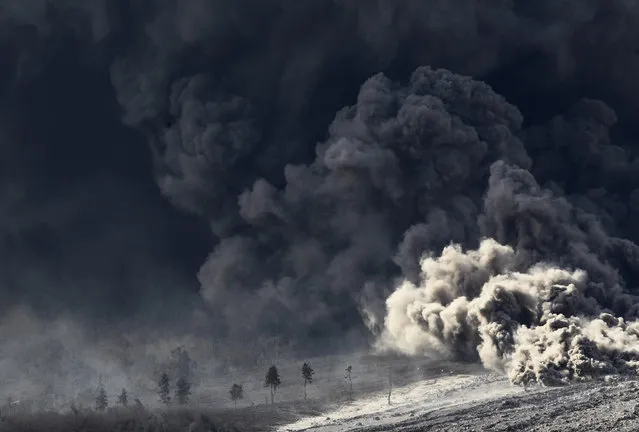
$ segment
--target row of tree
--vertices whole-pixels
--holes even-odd
[[[182,377],[177,380],[174,394],[176,402],[180,405],[186,405],[189,401],[191,393],[191,385],[186,378]],[[166,372],[162,374],[158,383],[158,394],[161,402],[166,405],[170,405],[172,403],[170,381],[168,374]]]
[[[268,370],[265,376],[264,387],[268,387],[270,391],[271,402],[273,405],[277,389],[281,384],[279,372],[276,366],[272,365]],[[301,370],[301,375],[303,380],[304,394],[304,400],[307,400],[307,385],[313,382],[315,371],[308,363],[303,363]],[[237,401],[244,398],[244,391],[242,385],[234,383],[229,392],[230,398],[237,407]],[[350,364],[345,370],[346,372],[344,377],[349,385],[349,394],[352,398],[352,393],[353,389],[352,385],[353,375],[352,376],[353,369]]]
[[[165,405],[171,405],[174,400],[180,405],[186,405],[189,401],[191,394],[191,384],[183,377],[177,380],[174,391],[174,399],[172,396],[170,378],[166,372],[161,374],[158,384],[158,395],[161,403]],[[107,393],[101,378],[100,379],[95,401],[95,409],[99,412],[104,412],[108,407],[109,403]],[[126,389],[123,388],[117,399],[118,406],[127,407],[129,403],[129,397]],[[136,403],[141,404],[137,399]]]
[[[100,379],[98,389],[95,402],[95,407],[96,411],[100,412],[104,412],[108,407],[108,397],[101,377]],[[123,388],[117,399],[117,402],[120,406],[127,407],[129,402],[127,390]]]
[[[265,376],[264,387],[269,387],[271,402],[273,405],[277,389],[281,384],[280,374],[277,367],[273,365],[268,370]],[[304,386],[304,399],[308,398],[306,390],[307,385],[313,382],[314,371],[308,363],[304,363],[301,370]],[[237,407],[237,401],[243,399],[244,395],[243,386],[234,382],[229,392],[230,398]]]
[[[174,401],[181,405],[186,405],[189,401],[191,394],[191,385],[188,380],[184,377],[179,378],[176,382],[173,393],[171,390],[171,382],[168,374],[164,371],[161,375],[157,383],[157,392],[160,402],[165,405],[171,405]],[[264,387],[269,388],[271,404],[275,403],[274,402],[278,387],[282,384],[278,368],[274,365],[269,367],[264,380]],[[95,404],[96,411],[102,412],[106,410],[108,406],[108,397],[101,377],[100,379]],[[313,383],[315,372],[313,368],[307,363],[303,363],[301,370],[301,376],[303,380],[304,395],[304,399],[307,400],[307,385]],[[236,407],[238,401],[244,399],[244,387],[240,384],[234,383],[231,387],[229,394],[230,398]],[[349,385],[349,393],[352,398],[353,384],[353,369],[350,364],[345,370],[346,372],[344,377]],[[119,405],[124,407],[128,406],[128,394],[124,387],[116,400]]]

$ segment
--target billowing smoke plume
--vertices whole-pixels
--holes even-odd
[[[439,257],[427,257],[422,262],[422,275],[419,285],[405,281],[387,300],[388,313],[379,346],[412,355],[435,353],[445,357],[475,361],[479,360],[488,368],[507,373],[513,383],[540,382],[546,384],[556,384],[615,373],[636,374],[639,370],[639,324],[634,316],[627,317],[631,322],[616,316],[587,295],[588,285],[593,283],[584,270],[568,270],[543,263],[528,266],[520,264],[514,249],[490,239],[483,241],[478,249],[465,252],[458,246],[447,246]]]
[[[193,302],[217,336],[239,337],[276,335],[313,346],[316,338],[366,331],[363,320],[385,346],[412,354],[433,350],[508,372],[514,382],[572,379],[612,371],[636,371],[634,320],[637,315],[639,180],[631,120],[639,104],[637,41],[639,7],[625,0],[476,2],[371,1],[129,0],[9,0],[0,5],[0,55],[7,59],[0,70],[2,183],[3,256],[13,257],[15,269],[0,288],[8,303],[37,303],[45,311],[83,297],[73,309],[107,318],[121,303],[130,304],[130,315],[188,322]],[[88,228],[98,240],[88,245],[76,215],[93,206],[99,191],[102,201]],[[39,253],[41,234],[53,245],[66,238],[73,247]],[[194,300],[184,269],[194,267],[201,296]],[[18,302],[13,298],[14,286],[31,286]],[[149,147],[149,165],[136,149]],[[161,194],[173,208],[152,201]],[[102,282],[87,290],[92,274]],[[153,199],[147,193],[148,182],[154,181]],[[60,130],[83,131],[65,136]]]

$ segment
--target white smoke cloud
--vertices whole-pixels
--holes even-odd
[[[629,322],[597,309],[584,294],[589,279],[585,271],[563,269],[550,264],[538,263],[522,270],[518,268],[516,251],[491,239],[484,239],[476,250],[465,251],[456,244],[445,248],[440,256],[425,256],[421,262],[421,275],[417,284],[405,280],[386,300],[387,314],[377,347],[396,351],[409,355],[436,354],[445,357],[467,360],[479,360],[487,368],[506,373],[512,382],[520,384],[534,381],[547,384],[588,378],[611,373],[635,373],[639,371],[639,321]],[[582,315],[587,310],[595,310],[596,314]]]

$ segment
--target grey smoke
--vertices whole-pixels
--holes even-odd
[[[615,263],[623,263],[633,274],[637,265],[637,244],[607,233],[598,217],[577,206],[564,197],[558,184],[554,184],[555,192],[541,187],[528,170],[498,160],[492,165],[478,223],[483,240],[479,249],[465,252],[458,246],[448,246],[439,258],[426,253],[420,262],[420,274],[416,282],[406,281],[387,299],[387,315],[379,346],[411,354],[433,351],[455,358],[480,360],[487,367],[506,372],[514,383],[534,381],[545,383],[567,382],[612,373],[637,373],[639,349],[636,288],[627,284]],[[606,140],[596,141],[591,130],[607,138],[607,127],[615,121],[614,114],[602,104],[584,100],[571,109],[571,113],[582,112],[584,116],[574,121],[589,132],[588,136],[606,152]],[[605,157],[591,162],[593,170],[601,169],[609,162]],[[551,130],[563,120],[556,119],[547,127]],[[584,202],[578,197],[573,197],[573,203]],[[627,163],[624,157],[619,164],[623,168]]]
[[[337,1],[292,2],[235,0],[67,1],[5,1],[0,10],[2,46],[8,53],[0,90],[7,113],[69,46],[89,73],[108,72],[112,95],[121,108],[121,122],[144,137],[153,158],[152,173],[160,193],[179,210],[194,216],[211,231],[213,247],[197,274],[200,294],[214,330],[231,338],[280,334],[295,342],[355,332],[367,337],[362,319],[376,331],[382,331],[384,343],[412,355],[432,343],[431,349],[510,372],[513,381],[545,380],[557,370],[562,381],[609,370],[602,365],[587,372],[560,359],[608,361],[617,372],[633,370],[631,348],[609,348],[595,336],[601,318],[619,341],[630,341],[637,308],[638,233],[634,223],[638,210],[639,184],[633,140],[614,128],[635,112],[639,95],[633,76],[639,69],[635,45],[639,8],[628,1],[509,2]],[[543,92],[569,93],[573,107],[526,107],[527,111],[562,112],[550,120],[527,119],[514,104],[480,79],[501,73],[529,56],[537,60],[496,82],[531,97]],[[447,288],[430,286],[439,278],[422,269],[425,261],[436,274],[443,256],[456,255],[463,268],[451,269]],[[403,316],[392,306],[404,288],[392,294],[399,280],[429,302],[416,301]],[[178,292],[186,284],[160,259],[141,264],[146,275],[161,266]],[[122,195],[123,207],[150,220],[136,196]],[[6,187],[10,206],[19,201],[26,180]],[[69,199],[70,214],[91,200],[80,192]],[[540,340],[558,352],[555,357],[526,348]],[[599,345],[601,359],[574,341],[583,339]],[[123,223],[122,238],[135,238],[139,225]],[[130,251],[132,257],[157,248],[145,235],[144,247]],[[96,246],[96,253],[118,254],[107,240]],[[62,214],[51,229],[66,232],[69,217]],[[548,340],[560,328],[570,328],[574,336]],[[8,148],[5,159],[21,161],[9,151],[21,147],[18,141]],[[411,334],[410,343],[402,337],[402,327]]]
[[[440,257],[425,257],[422,263],[422,278],[418,285],[405,281],[388,299],[384,329],[378,342],[378,348],[395,350],[410,355],[437,355],[447,358],[481,361],[487,368],[506,373],[514,384],[537,382],[550,385],[618,373],[635,375],[639,370],[639,328],[636,319],[629,321],[605,311],[593,298],[587,296],[588,274],[582,270],[570,271],[541,262],[527,268],[518,264],[515,250],[491,239],[483,241],[477,250],[463,251],[458,245],[445,248]]]

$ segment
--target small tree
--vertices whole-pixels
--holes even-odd
[[[183,405],[187,404],[191,393],[191,387],[190,383],[185,379],[187,378],[181,377],[176,383],[175,396],[178,404]]]
[[[312,383],[313,379],[314,371],[310,366],[309,364],[305,363],[304,363],[302,367],[302,376],[304,380],[304,400],[308,399],[307,398],[307,388],[306,390],[307,384],[308,384]]]
[[[104,412],[108,406],[108,399],[104,385],[101,377],[100,379],[96,396],[95,405],[96,411],[100,412]]]
[[[127,392],[125,388],[122,388],[122,390],[119,396],[118,397],[118,402],[121,406],[126,407],[128,406],[128,396]]]
[[[277,388],[281,383],[278,370],[274,365],[269,368],[265,377],[265,381],[264,386],[270,388],[271,404],[273,404],[275,395]]]
[[[161,403],[166,404],[164,405],[169,405],[171,401],[170,392],[170,383],[169,378],[167,372],[161,374],[158,384],[158,393]]]
[[[229,392],[231,400],[234,402],[234,406],[237,407],[237,401],[243,399],[243,385],[233,384]]]
[[[352,399],[353,392],[352,381],[353,378],[352,373],[353,369],[351,365],[350,365],[344,370],[346,371],[345,376],[345,378],[349,384],[349,394]]]

